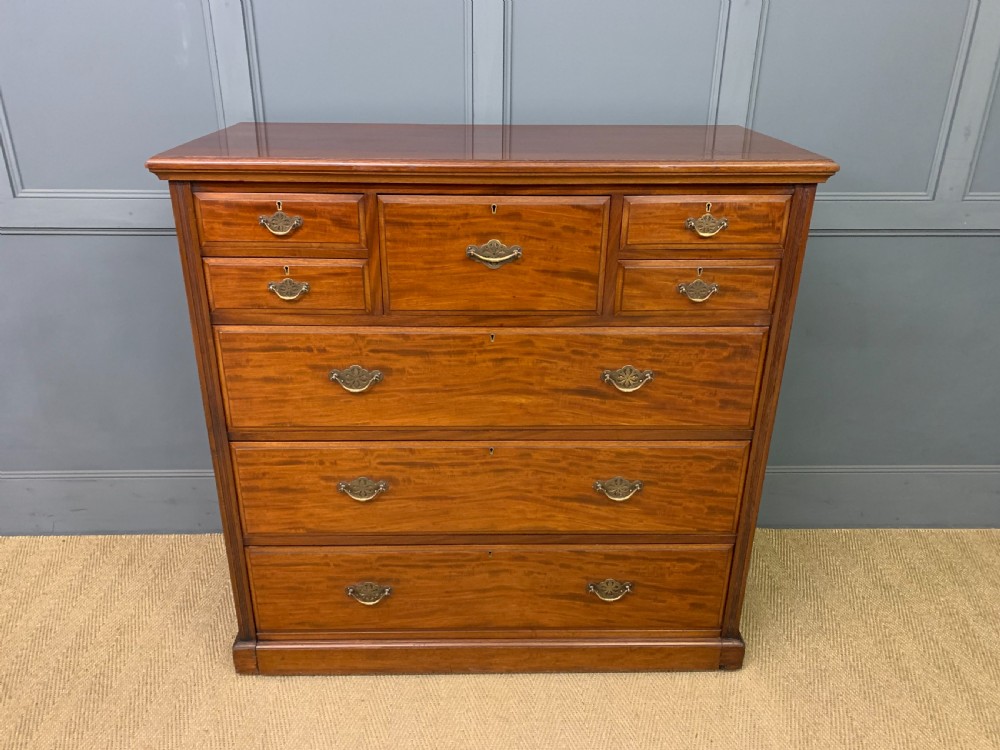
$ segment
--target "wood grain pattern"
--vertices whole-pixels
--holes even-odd
[[[734,126],[632,126],[528,125],[498,126],[299,123],[241,123],[149,158],[146,166],[161,178],[258,181],[288,180],[361,181],[376,184],[394,181],[445,184],[520,183],[530,182],[630,184],[823,182],[838,169],[831,160],[765,135]],[[474,143],[509,143],[508,153],[477,156],[469,147]]]
[[[256,638],[249,583],[243,551],[243,539],[225,421],[221,379],[216,358],[205,283],[197,239],[192,188],[189,184],[176,182],[169,185],[178,238],[182,270],[185,282],[191,327],[218,497],[222,529],[227,542],[226,549],[237,623],[237,642],[248,642]],[[233,656],[245,664],[245,655]]]
[[[438,196],[382,196],[379,202],[382,244],[388,291],[389,311],[599,311],[609,198],[596,196],[556,197],[487,196],[460,197]],[[493,239],[522,249],[523,257],[494,270],[468,258],[465,251],[469,245],[481,246]]]
[[[210,248],[212,243],[264,243],[276,246],[287,246],[283,252],[292,252],[295,245],[312,243],[335,244],[362,247],[365,243],[362,231],[362,196],[355,194],[319,194],[277,191],[263,193],[198,191],[195,195],[195,207],[201,241]],[[275,214],[277,201],[282,201],[282,211],[288,215],[302,218],[302,226],[283,236],[276,236],[260,223],[259,217]]]
[[[225,327],[217,329],[217,340],[227,397],[230,427],[355,427],[682,426],[748,427],[752,424],[758,381],[767,332],[757,328],[707,329],[645,329],[608,331],[489,329],[338,329],[316,328],[304,333],[294,329]],[[329,370],[357,364],[383,372],[383,380],[363,393],[350,393],[328,379]],[[655,372],[654,379],[635,392],[623,393],[601,380],[602,371],[629,365]]]
[[[720,545],[537,545],[373,547],[248,547],[247,551],[258,632],[303,632],[319,630],[536,629],[612,630],[618,628],[718,628],[732,548]],[[391,588],[393,593],[375,605],[365,606],[346,594],[346,587],[368,580]],[[603,601],[587,590],[588,584],[610,578],[632,582],[634,590],[616,602]]]
[[[739,127],[310,125],[244,123],[151,158],[148,167],[171,183],[240,633],[232,651],[237,671],[262,674],[684,669],[738,669],[745,655],[739,624],[758,505],[815,186],[838,168],[828,159]],[[523,247],[524,258],[493,271],[465,258],[465,247],[495,239]],[[309,271],[312,296],[291,304],[260,294],[284,264],[293,278]],[[356,364],[382,371],[383,380],[363,394],[350,394],[328,379],[330,370]],[[626,364],[655,371],[655,379],[633,393],[619,393],[599,376]],[[389,490],[363,505],[336,491],[336,483],[363,475],[389,481]],[[643,491],[619,505],[593,491],[596,477],[642,478]],[[366,579],[394,587],[390,598],[369,608],[346,596],[345,587]],[[632,581],[636,591],[611,604],[586,593],[586,583],[608,577]],[[258,223],[279,201],[304,227],[275,238]],[[684,226],[708,204],[729,226],[713,238],[701,238]],[[699,272],[721,291],[697,305],[676,291]],[[505,151],[477,154],[470,144],[504,142]]]
[[[268,534],[511,533],[732,533],[742,487],[748,443],[591,443],[502,442],[473,444],[445,442],[402,443],[382,441],[356,445],[337,443],[240,443],[232,446],[245,534]],[[338,491],[337,484],[361,476],[388,483],[388,489],[369,502],[359,502]],[[593,482],[619,476],[644,482],[641,491],[619,503],[594,490]]]
[[[793,252],[783,265],[776,312],[777,321],[764,373],[764,379],[755,426],[755,437],[751,449],[751,461],[746,482],[739,526],[738,539],[734,549],[734,563],[732,567],[724,621],[724,637],[738,637],[753,540],[767,463],[767,459],[795,306],[816,189],[815,184],[796,187],[791,233]]]
[[[697,195],[677,196],[665,196],[653,195],[625,197],[622,248],[627,251],[635,248],[686,249],[697,247],[700,251],[713,253],[724,248],[731,249],[731,257],[738,257],[740,248],[732,246],[757,245],[780,248],[784,240],[791,198],[788,194],[737,195],[702,193]],[[711,237],[702,237],[685,225],[689,218],[696,219],[704,214],[709,203],[713,217],[727,219],[729,225]]]
[[[667,260],[653,261],[622,259],[618,266],[616,314],[631,315],[650,313],[678,313],[688,316],[702,316],[724,312],[743,312],[758,313],[770,311],[774,300],[778,277],[778,263],[765,261],[718,260],[674,261]],[[678,290],[680,284],[689,284],[697,278],[718,286],[718,291],[703,302],[694,302]]]
[[[724,653],[728,650],[719,639],[576,639],[558,640],[536,638],[528,640],[510,641],[482,639],[436,640],[309,642],[288,642],[258,641],[257,660],[261,674],[278,675],[344,674],[398,674],[544,672],[593,672],[711,670],[719,668]]]
[[[278,317],[298,314],[304,311],[326,314],[369,312],[371,308],[367,261],[361,259],[323,260],[292,258],[265,259],[257,258],[205,258],[204,269],[211,310],[264,311],[276,313]],[[308,291],[297,299],[290,301],[281,298],[267,287],[272,282],[280,282],[287,277],[309,284]]]

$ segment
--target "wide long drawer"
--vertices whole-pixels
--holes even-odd
[[[751,428],[767,332],[766,328],[634,329],[596,330],[564,329],[408,329],[362,328],[218,327],[216,332],[229,424],[237,428],[452,427],[633,426],[660,427],[693,426]]]
[[[236,443],[232,447],[244,531],[248,534],[505,533],[733,533],[749,446],[745,441],[720,442],[618,443],[578,442],[505,442],[479,443],[379,441],[365,444],[325,443]]]
[[[325,631],[565,629],[718,629],[732,550],[729,545],[456,545],[436,547],[430,546],[317,548],[303,547],[247,547],[247,554],[258,631],[263,633]]]

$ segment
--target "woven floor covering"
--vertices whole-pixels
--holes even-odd
[[[504,750],[710,748],[863,748],[867,750],[1000,748],[1000,531],[762,531],[758,533],[744,619],[748,653],[743,671],[701,673],[303,677],[291,678],[236,676],[230,653],[234,622],[221,536],[0,537],[0,748],[88,748],[393,749],[495,748]]]

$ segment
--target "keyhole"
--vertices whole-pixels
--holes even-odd
[[[489,336],[490,343],[493,343],[495,340],[495,335],[494,333],[490,333]]]
[[[284,265],[286,266],[283,266],[283,271],[286,276],[289,275],[290,271],[290,267],[288,265]]]
[[[702,276],[703,271],[703,267],[697,267],[696,272],[696,276],[698,276],[698,277]]]
[[[491,210],[492,214],[496,214],[497,212],[497,204],[491,204]]]
[[[490,456],[493,456],[494,454],[494,447],[489,447],[488,451]]]
[[[713,205],[709,202],[707,203],[706,204],[706,213],[711,213],[711,207]]]
[[[282,209],[282,201],[278,200],[280,201],[276,201],[276,205],[277,211],[281,211]]]

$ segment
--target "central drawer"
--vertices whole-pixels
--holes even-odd
[[[748,453],[749,442],[509,442],[407,442],[381,441],[357,445],[346,443],[236,443],[231,446],[245,534],[526,533],[733,533]]]
[[[539,312],[598,312],[600,304],[600,284],[607,232],[609,198],[605,196],[481,196],[380,196],[379,204],[387,290],[387,311]]]
[[[254,327],[227,326],[215,328],[229,425],[235,428],[462,427],[671,427],[690,426],[752,428],[767,328],[520,329],[432,328],[427,329]]]
[[[265,633],[331,631],[566,629],[718,629],[732,550],[728,545],[649,545],[477,545],[315,548],[301,547],[248,547],[246,551],[258,630]],[[621,596],[616,601],[603,600],[592,588],[605,597]]]

